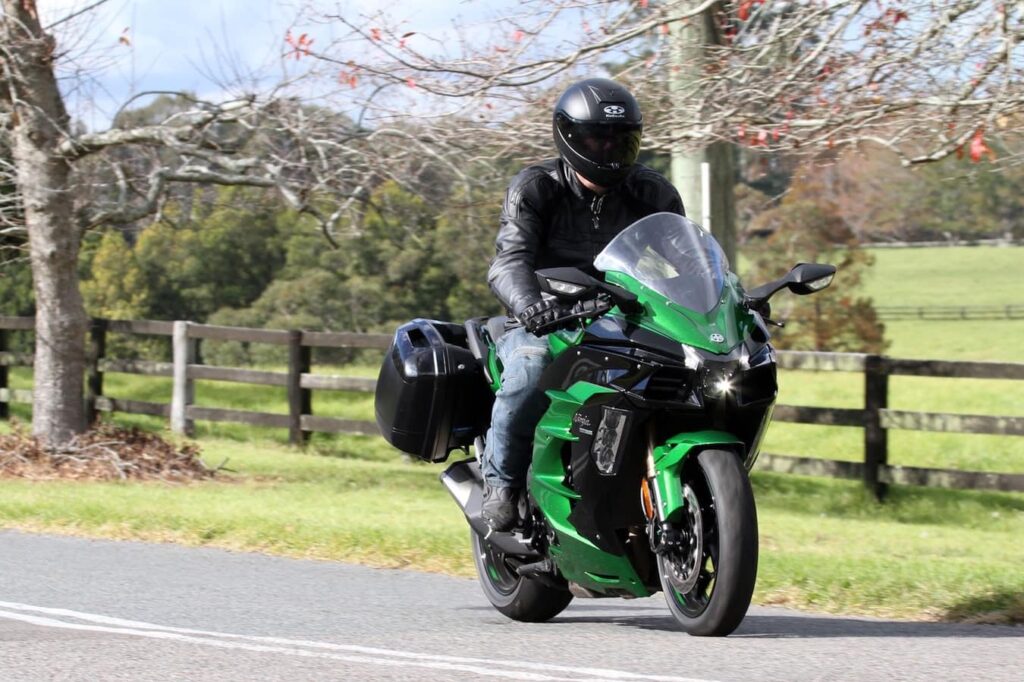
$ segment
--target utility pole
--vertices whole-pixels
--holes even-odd
[[[708,225],[734,267],[736,262],[735,200],[734,196],[735,174],[734,148],[731,142],[717,141],[701,149],[687,149],[678,141],[672,150],[671,179],[681,195],[688,217],[702,225]],[[695,98],[708,56],[708,46],[721,44],[722,37],[714,22],[712,11],[708,10],[703,15],[671,25],[672,55],[671,63],[672,73],[671,81],[673,94],[677,98]],[[705,176],[709,181],[709,213],[705,215],[702,193],[702,166],[705,162],[709,166]],[[677,139],[683,140],[680,129],[676,131]]]

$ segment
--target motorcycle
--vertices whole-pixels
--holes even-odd
[[[690,635],[728,635],[744,618],[754,589],[758,559],[757,511],[748,476],[770,420],[777,393],[775,352],[769,341],[769,298],[783,288],[801,296],[825,289],[835,275],[835,266],[801,262],[781,279],[745,292],[716,240],[692,221],[675,214],[657,213],[639,220],[619,234],[593,261],[604,281],[571,267],[537,271],[541,291],[559,300],[567,314],[545,330],[553,359],[542,375],[541,386],[551,404],[537,426],[527,487],[519,502],[519,522],[511,532],[494,532],[480,514],[484,487],[479,462],[502,369],[495,346],[506,329],[506,318],[474,318],[463,324],[416,319],[400,327],[382,366],[375,399],[377,422],[389,443],[426,461],[444,462],[452,451],[474,449],[476,456],[450,464],[440,477],[470,524],[473,556],[484,593],[495,609],[514,620],[536,622],[556,617],[575,597],[645,597],[662,590],[671,614]]]

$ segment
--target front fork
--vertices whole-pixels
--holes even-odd
[[[648,537],[651,551],[657,554],[665,553],[677,542],[676,533],[667,519],[668,499],[668,492],[671,488],[658,480],[659,473],[655,461],[655,449],[657,445],[655,434],[654,421],[650,420],[647,425],[646,434],[646,476],[642,493],[645,514],[648,519]]]
[[[646,478],[644,484],[649,494],[645,499],[651,499],[651,508],[644,507],[648,518],[648,529],[652,552],[661,553],[685,541],[684,532],[676,525],[687,509],[687,498],[684,492],[683,467],[690,457],[695,457],[702,450],[710,448],[734,450],[743,443],[731,434],[719,431],[703,431],[677,434],[659,445],[656,440],[654,420],[650,420],[647,425],[646,438]]]

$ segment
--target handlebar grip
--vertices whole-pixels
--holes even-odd
[[[587,318],[595,318],[609,311],[614,307],[614,303],[600,298],[577,302],[572,308],[562,308],[561,312],[565,313],[553,321],[536,329],[534,333],[539,336],[552,332],[575,320]]]

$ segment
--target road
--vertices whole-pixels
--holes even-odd
[[[1024,628],[900,622],[803,614],[775,608],[752,608],[738,632],[726,639],[692,638],[678,630],[659,597],[641,600],[577,600],[558,618],[547,624],[515,624],[491,609],[474,581],[420,573],[157,544],[101,541],[0,531],[0,680],[479,680],[651,680],[683,682],[775,680],[1020,680],[1024,666]]]

